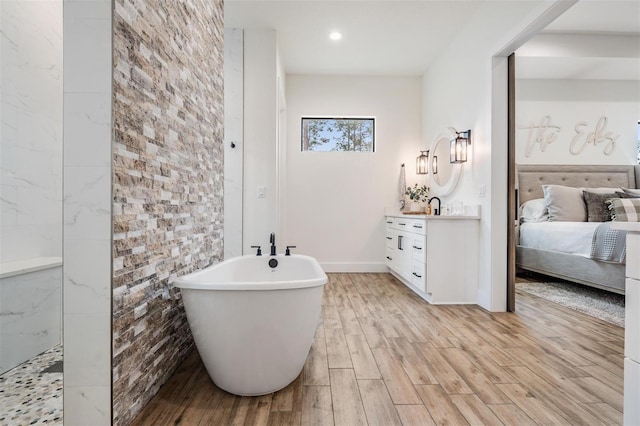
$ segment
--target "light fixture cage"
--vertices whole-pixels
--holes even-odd
[[[416,174],[428,174],[428,168],[429,150],[424,151],[420,150],[420,154],[416,159]]]
[[[450,141],[450,163],[454,164],[467,162],[468,158],[468,147],[471,143],[471,130],[460,132],[456,132],[456,138]]]

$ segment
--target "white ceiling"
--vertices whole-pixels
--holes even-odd
[[[226,0],[225,5],[225,26],[231,28],[270,28],[276,30],[281,58],[287,73],[310,74],[411,75],[422,75],[441,50],[446,48],[456,34],[457,23],[472,19],[484,1],[478,0],[421,0],[403,1],[397,0],[377,1],[347,0],[337,1],[299,0],[295,1],[243,0]],[[612,35],[634,35],[640,38],[640,0],[581,0],[547,28],[545,32]],[[536,64],[537,57],[529,57],[518,63],[520,72],[526,72],[527,78],[564,78],[571,75],[575,78],[602,78],[609,70],[618,74],[611,78],[625,79],[635,72],[633,65],[638,63],[639,51],[634,58],[626,58],[619,64],[602,65],[594,58],[580,58],[581,63],[575,64],[568,60],[541,58],[547,62],[542,68]],[[328,34],[336,29],[345,36],[338,42],[329,41]],[[589,71],[591,77],[581,76],[580,70]],[[620,72],[621,66],[631,69]]]
[[[577,3],[561,16],[546,27],[545,32],[564,33],[600,33],[640,35],[640,0],[582,0]]]
[[[239,28],[271,28],[277,30],[279,51],[286,73],[312,74],[356,74],[421,75],[433,59],[456,33],[456,22],[470,19],[480,5],[480,1],[252,1],[233,0],[225,2],[225,26]],[[327,37],[331,31],[340,31],[344,38],[336,43]]]
[[[545,28],[542,33],[516,51],[516,78],[523,79],[640,80],[640,0],[613,1],[594,1],[584,0],[579,2]]]

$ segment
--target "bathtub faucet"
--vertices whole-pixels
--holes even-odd
[[[270,254],[271,256],[275,256],[276,254],[275,235],[275,233],[271,233],[270,236],[270,241],[271,247]]]

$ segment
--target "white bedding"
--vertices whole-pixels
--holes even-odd
[[[561,221],[559,222],[528,222],[520,225],[520,241],[519,245],[531,248],[562,252],[565,253],[578,255],[589,258],[591,254],[592,242],[594,231],[601,222],[569,222]]]

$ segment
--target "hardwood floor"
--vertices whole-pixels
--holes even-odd
[[[388,274],[330,274],[323,301],[323,317],[302,373],[293,383],[279,392],[259,397],[238,397],[220,390],[212,383],[195,351],[138,416],[135,425],[418,425],[571,425],[622,424],[623,380],[623,329],[524,293],[518,293],[516,313],[490,313],[474,305],[433,306],[425,302]]]

